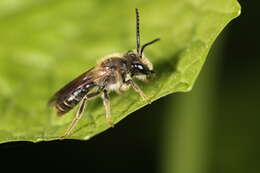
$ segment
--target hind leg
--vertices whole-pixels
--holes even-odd
[[[60,137],[60,139],[64,139],[66,136],[70,135],[72,131],[76,126],[78,122],[81,118],[84,113],[85,107],[87,100],[100,94],[102,90],[102,88],[100,88],[97,92],[91,93],[83,97],[83,98],[80,103],[75,117],[72,121],[70,125],[63,136]]]
[[[78,122],[81,118],[84,112],[87,99],[87,96],[85,96],[81,101],[75,117],[72,121],[69,127],[66,131],[64,135],[59,138],[63,139],[67,136],[71,134],[72,131],[76,126]]]

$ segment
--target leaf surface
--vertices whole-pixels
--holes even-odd
[[[190,91],[204,63],[211,46],[218,35],[229,22],[240,14],[240,6],[236,0],[184,0],[144,1],[85,1],[81,0],[73,1],[63,0],[35,1],[31,0],[15,1],[1,0],[0,5],[0,137],[0,142],[17,141],[36,141],[57,139],[64,133],[74,116],[75,110],[67,114],[62,118],[56,117],[46,104],[53,93],[77,76],[95,65],[102,56],[116,52],[124,52],[135,48],[135,6],[140,9],[141,43],[145,43],[160,36],[161,41],[145,49],[146,56],[153,62],[156,73],[156,78],[148,83],[137,82],[148,97],[154,101],[166,95],[177,92],[185,92]],[[74,139],[88,139],[111,127],[105,120],[103,105],[100,98],[96,98],[87,105],[85,114],[69,138]],[[131,113],[147,105],[134,91],[130,90],[119,96],[111,94],[112,120],[117,123]]]

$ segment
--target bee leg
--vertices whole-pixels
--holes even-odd
[[[67,136],[71,134],[72,131],[75,127],[78,122],[81,118],[83,114],[85,109],[86,101],[91,98],[99,95],[103,89],[105,87],[101,86],[103,87],[99,87],[98,91],[93,93],[88,94],[85,96],[84,97],[81,101],[75,117],[72,121],[69,127],[66,131],[64,135],[60,138],[63,139]]]
[[[115,76],[115,80],[120,82],[121,84],[123,80],[121,74],[119,72],[115,72],[114,74]],[[123,90],[121,89],[121,85],[119,88],[115,90],[118,95],[122,95],[123,94]]]
[[[151,100],[149,99],[148,98],[141,89],[133,80],[130,79],[125,82],[126,84],[131,86],[142,98],[144,100],[148,103],[151,104]]]
[[[75,117],[71,123],[69,127],[66,131],[64,135],[60,137],[60,139],[64,139],[66,136],[70,135],[72,131],[75,127],[78,122],[81,118],[84,112],[87,99],[87,96],[85,96],[81,101]]]
[[[111,111],[110,106],[109,95],[107,91],[108,90],[103,90],[103,92],[102,96],[103,102],[105,109],[106,115],[106,119],[112,128],[114,125],[111,119]]]

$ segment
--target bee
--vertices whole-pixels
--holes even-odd
[[[143,92],[139,86],[135,83],[133,79],[136,78],[140,80],[145,81],[154,73],[152,63],[146,58],[144,54],[144,50],[147,46],[153,44],[161,39],[157,38],[141,46],[140,45],[139,13],[138,8],[135,9],[136,15],[136,49],[129,51],[125,53],[115,53],[104,57],[97,65],[97,66],[90,69],[73,80],[66,85],[54,94],[49,101],[48,105],[54,108],[58,116],[62,116],[72,110],[75,106],[79,104],[75,117],[67,129],[65,133],[61,138],[62,139],[71,134],[76,125],[83,115],[86,103],[91,99],[96,97],[101,96],[105,110],[105,116],[108,123],[113,127],[113,123],[111,119],[111,113],[109,97],[109,93],[112,91],[116,91],[117,93],[121,93],[131,87],[146,101],[150,103],[149,99],[147,97]]]

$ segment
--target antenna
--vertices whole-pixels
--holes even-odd
[[[136,10],[136,34],[137,48],[137,52],[140,56],[140,35],[139,20],[139,13],[138,8],[134,9]]]
[[[141,56],[143,52],[145,47],[154,43],[160,40],[160,38],[157,38],[143,45],[141,49]]]

